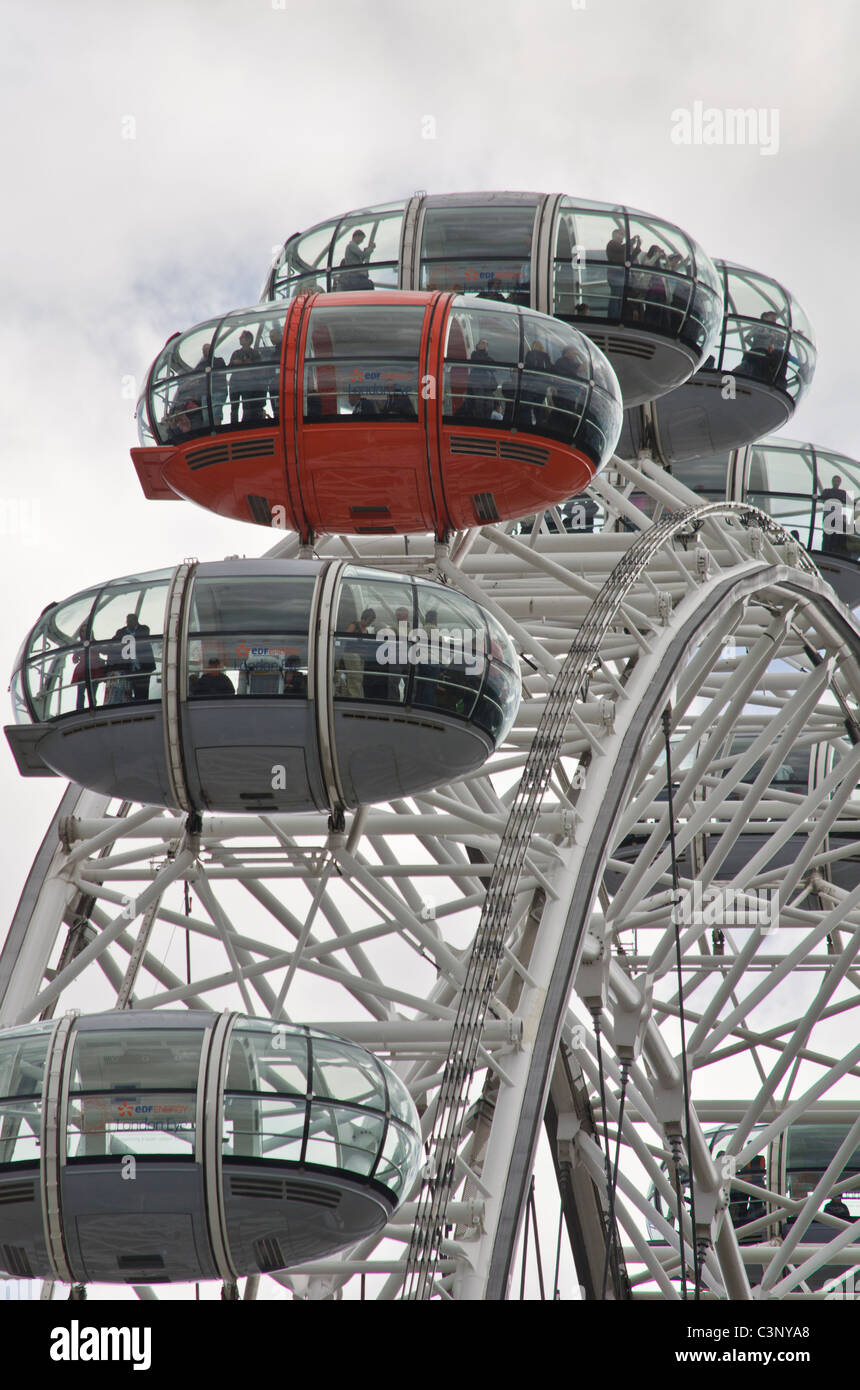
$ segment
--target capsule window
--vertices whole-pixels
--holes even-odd
[[[72,645],[79,641],[86,632],[90,615],[96,596],[96,591],[90,591],[54,608],[49,609],[36,626],[28,643],[28,656],[34,656],[43,652]]]
[[[521,343],[519,316],[514,314],[463,306],[461,301],[453,307],[447,324],[443,384],[443,418],[450,423],[477,423],[488,427],[512,425],[517,383],[516,364],[520,361]]]
[[[301,296],[328,292],[327,276],[310,275],[294,279],[282,287],[280,291],[276,291],[275,298],[291,300]]]
[[[800,334],[808,340],[810,346],[814,348],[815,342],[814,333],[810,322],[804,310],[795,297],[789,293],[788,298],[790,307],[791,325],[793,334]]]
[[[365,575],[347,575],[342,582],[332,654],[333,690],[336,699],[363,699],[399,703],[406,703],[409,687],[410,659],[413,652],[414,590],[410,584],[384,581]]]
[[[483,612],[463,596],[444,591],[440,596],[427,587],[419,586],[419,627],[424,643],[423,660],[416,665],[413,703],[418,707],[432,708],[461,718],[471,718],[487,665],[489,639]]]
[[[534,205],[504,207],[495,205],[468,208],[458,207],[427,208],[424,215],[421,254],[421,288],[451,290],[462,294],[484,296],[511,303],[528,304],[530,297],[532,240],[535,211]]]
[[[260,575],[247,577],[239,576],[205,578],[194,577],[189,614],[189,632],[216,635],[221,632],[234,631],[247,634],[278,629],[286,633],[307,635],[312,599],[316,581],[314,577],[298,576],[290,577]]]
[[[501,206],[495,204],[467,207],[446,206],[425,208],[422,241],[422,257],[433,259],[453,257],[492,258],[530,255],[535,213],[534,205]]]
[[[383,1139],[386,1123],[384,1116],[369,1114],[347,1107],[315,1101],[310,1105],[310,1117],[305,1160],[308,1164],[340,1169],[358,1175],[368,1177],[372,1174]]]
[[[189,700],[241,696],[306,698],[308,686],[308,632],[310,609],[316,580],[309,577],[256,576],[194,579],[189,616],[187,662]]]
[[[13,711],[14,723],[31,723],[32,717],[27,702],[24,685],[24,678],[22,669],[13,674],[10,685],[10,689]]]
[[[130,1153],[141,1156],[193,1157],[196,1131],[196,1094],[203,1029],[166,1029],[160,1030],[121,1030],[76,1034],[70,1077],[66,1151],[69,1160],[87,1160]]]
[[[137,425],[139,442],[142,447],[153,447],[158,443],[150,426],[147,412],[145,395],[141,395],[136,405],[135,418]]]
[[[814,550],[856,559],[860,553],[856,516],[860,490],[860,467],[841,457],[807,449],[764,446],[752,450],[748,473],[747,488],[748,500],[776,519],[804,545]]]
[[[839,455],[815,450],[818,485],[821,490],[837,486],[846,489],[849,504],[860,497],[860,464]],[[834,484],[834,479],[838,475],[840,484]]]
[[[425,310],[423,306],[375,305],[364,303],[357,308],[317,306],[312,309],[305,353],[306,358],[347,359],[373,359],[381,356],[394,359],[414,360],[418,358]]]
[[[479,354],[478,361],[487,361],[496,365],[516,365],[520,359],[521,337],[520,316],[514,313],[480,308],[476,306],[460,307],[455,300],[446,329],[445,362],[473,362],[476,350]]]
[[[251,637],[235,632],[225,632],[216,637],[189,640],[187,664],[188,678],[187,695],[189,700],[228,698],[232,696],[306,698],[308,691],[308,642],[303,636],[289,636],[282,633],[256,633]]]
[[[474,722],[488,733],[497,745],[502,742],[513,722],[518,704],[518,684],[512,673],[505,668],[491,663],[488,669],[486,683],[473,715]]]
[[[312,309],[305,351],[303,418],[310,423],[342,417],[417,420],[419,355],[425,308],[413,306],[378,306],[363,304],[359,309],[318,307]]]
[[[679,338],[687,346],[697,353],[702,353],[708,344],[713,342],[719,332],[721,325],[721,305],[719,299],[710,292],[705,286],[697,285],[692,292],[686,316],[679,331]],[[679,301],[676,307],[681,308]]]
[[[774,321],[784,325],[789,324],[789,308],[786,293],[775,281],[741,269],[731,268],[727,272],[726,311],[728,315],[759,320],[764,313],[775,316]]]
[[[403,207],[399,204],[396,209],[390,211],[378,210],[350,215],[340,224],[332,250],[332,289],[346,291],[394,288],[397,284],[397,267],[400,251],[400,239],[403,217]]]
[[[262,427],[276,423],[279,416],[280,367],[286,310],[269,310],[230,316],[223,321],[212,345],[208,385],[210,405],[207,416],[216,428],[232,426],[245,428]]]
[[[722,359],[722,370],[766,385],[787,391],[787,353],[788,333],[768,320],[756,323],[737,320],[729,322],[726,326]]]
[[[118,589],[112,586],[102,591],[93,614],[90,630],[92,638],[99,641],[112,637],[120,637],[125,626],[133,628],[144,625],[154,634],[161,635],[163,630],[164,612],[168,586],[167,580],[157,584],[144,587],[132,586],[126,589]]]
[[[7,1164],[38,1161],[41,1150],[41,1099],[43,1091],[45,1062],[53,1024],[36,1025],[37,1031],[31,1025],[25,1032],[16,1030],[0,1038],[0,1167]]]
[[[285,262],[279,274],[285,277],[295,275],[327,270],[329,258],[329,250],[337,223],[331,222],[311,230],[296,239],[291,239],[286,248]]]
[[[318,1037],[313,1039],[313,1092],[316,1097],[354,1103],[383,1111],[387,1109],[385,1081],[381,1069],[369,1053],[341,1041],[335,1043]]]
[[[298,1163],[303,1160],[304,1138],[307,1106],[305,1100],[292,1100],[287,1097],[254,1097],[226,1092],[225,1097],[222,1124],[222,1152],[224,1159],[260,1158],[268,1161]]]
[[[816,355],[814,348],[801,337],[793,335],[788,346],[786,369],[786,389],[796,402],[810,384],[815,369]]]
[[[692,274],[693,264],[693,252],[690,240],[680,229],[654,219],[631,213],[629,217],[629,231],[631,239],[638,237],[639,252],[636,264],[654,264],[662,266],[669,260],[673,260],[676,273],[686,275]]]
[[[307,1037],[303,1032],[275,1024],[264,1028],[256,1028],[243,1024],[236,1024],[231,1038],[226,1083],[226,1091],[303,1096],[307,1093],[308,1057]]]
[[[489,627],[490,645],[490,654],[494,660],[504,663],[512,670],[516,672],[519,670],[519,662],[514,645],[508,633],[491,613],[486,613],[485,616]]]
[[[365,618],[364,633],[372,636],[380,629],[397,629],[403,620],[412,628],[414,620],[414,587],[408,582],[381,580],[375,576],[353,575],[347,572],[342,581],[335,630],[340,633],[355,633],[358,624]]]
[[[152,375],[153,383],[160,383],[175,377],[203,371],[205,367],[205,349],[211,345],[219,324],[219,320],[213,320],[193,328],[170,339],[157,359]]]
[[[523,346],[524,351],[523,364],[526,370],[556,373],[567,376],[574,372],[582,379],[587,380],[591,374],[591,363],[588,343],[573,329],[566,324],[524,313],[522,317],[524,341]]]
[[[628,245],[624,209],[608,213],[580,209],[567,200],[563,200],[556,236],[556,252],[554,282],[554,312],[558,314],[616,320],[620,318],[626,266],[636,248]]]
[[[423,261],[420,270],[420,289],[430,291],[442,291],[504,303],[529,305],[530,301],[530,263],[527,259],[483,261],[476,266],[472,260]]]
[[[815,457],[813,453],[796,449],[785,449],[756,446],[752,452],[747,486],[757,491],[800,494],[811,497],[815,491]]]
[[[388,1128],[383,1149],[375,1175],[377,1179],[383,1183],[399,1197],[405,1195],[407,1182],[411,1184],[414,1179],[415,1171],[409,1160],[413,1146],[407,1131],[395,1123],[391,1123]]]
[[[631,263],[628,271],[625,310],[625,320],[649,330],[678,338],[689,305],[693,288],[693,255],[691,243],[680,230],[646,218],[631,216],[629,220],[629,258]],[[714,304],[714,312],[718,316],[719,306]]]
[[[156,362],[152,374],[149,399],[150,408],[159,440],[163,443],[179,442],[208,431],[213,425],[209,407],[207,369],[211,362],[211,351],[219,321],[209,321],[169,340]]]
[[[101,705],[136,703],[161,698],[160,676],[162,655],[161,635],[167,580],[141,587],[140,582],[125,589],[110,585],[99,593],[95,609],[90,617],[95,594],[82,595],[45,616],[30,639],[24,677],[26,689],[38,720],[49,720]],[[59,640],[70,645],[59,651],[50,647]]]

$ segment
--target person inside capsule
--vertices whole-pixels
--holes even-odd
[[[629,240],[625,239],[624,229],[616,228],[612,233],[605,249],[607,265],[607,279],[611,293],[606,317],[613,318],[620,317],[625,278],[625,266],[634,263],[638,258],[642,238],[638,234]]]
[[[239,411],[241,407],[243,427],[265,424],[263,404],[260,398],[260,381],[257,373],[247,369],[261,362],[260,352],[253,347],[253,334],[246,328],[240,335],[240,347],[231,354],[229,366],[240,370],[231,371],[229,379],[230,409],[230,422],[232,426],[239,423]]]
[[[207,670],[196,678],[192,677],[189,686],[189,697],[196,698],[215,698],[235,695],[235,688],[232,682],[223,669],[220,658],[216,656],[209,659]]]
[[[848,554],[847,535],[852,522],[848,512],[848,492],[842,485],[842,476],[833,473],[830,486],[822,490],[818,499],[823,505],[822,527],[823,537],[822,551],[826,553],[839,554]]]
[[[338,289],[353,291],[374,290],[375,286],[368,273],[364,268],[377,244],[372,240],[364,250],[362,246],[366,233],[358,227],[353,233],[351,239],[347,245],[340,266],[345,268],[339,279]]]
[[[491,365],[488,340],[482,337],[477,343],[469,358],[470,364],[467,395],[464,399],[462,413],[477,420],[489,419],[492,413],[494,397],[498,386],[498,377]]]
[[[266,379],[261,410],[265,411],[265,402],[267,396],[273,422],[277,424],[279,417],[280,366],[283,337],[283,330],[280,325],[275,324],[271,329],[269,335],[270,346],[261,349],[260,354],[263,362],[269,364],[269,370]]]
[[[378,415],[377,403],[363,394],[357,388],[351,387],[348,392],[348,401],[351,408],[351,415],[358,417],[373,417]],[[319,396],[315,392],[313,398],[309,394],[307,417],[314,418],[311,409],[311,399],[315,400],[319,406]]]
[[[780,324],[777,310],[766,310],[760,316],[761,327],[754,327],[745,336],[744,343],[745,351],[738,368],[739,373],[768,384],[781,385],[785,389],[786,365],[783,359],[785,334],[771,326]]]
[[[150,674],[156,669],[149,627],[141,622],[135,613],[131,612],[126,615],[126,625],[115,632],[109,646],[107,658],[111,677],[105,703],[112,704],[147,701],[149,697]]]

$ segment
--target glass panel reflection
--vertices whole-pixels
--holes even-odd
[[[305,1159],[307,1163],[342,1169],[359,1176],[370,1176],[376,1163],[386,1123],[384,1116],[365,1113],[354,1109],[315,1101],[311,1105],[310,1122]]]
[[[193,582],[188,630],[193,633],[217,633],[227,630],[237,630],[249,633],[270,631],[275,625],[285,632],[307,634],[311,604],[316,581],[314,577],[261,575],[245,577],[239,576],[204,578],[196,577]]]
[[[386,1088],[380,1066],[369,1053],[340,1041],[336,1043],[317,1038],[313,1042],[313,1091],[316,1096],[326,1096],[339,1101],[349,1101],[384,1111],[386,1107]]]
[[[530,301],[532,239],[535,204],[504,207],[494,203],[488,206],[462,207],[430,207],[425,209],[421,253],[421,288],[447,290],[513,303],[526,304]]]
[[[52,1023],[32,1026],[26,1030],[11,1030],[0,1039],[0,1164],[38,1161],[40,1153],[41,1119],[41,1102],[48,1045],[54,1027]]]
[[[408,1133],[396,1123],[391,1122],[387,1131],[383,1151],[375,1175],[377,1179],[393,1190],[398,1197],[405,1195],[405,1183],[414,1179],[414,1169],[410,1170],[409,1159],[414,1144]]]
[[[258,1158],[299,1164],[302,1160],[306,1111],[306,1102],[268,1098],[253,1099],[246,1096],[225,1094],[222,1128],[222,1151],[224,1158]]]
[[[150,1029],[80,1032],[76,1033],[69,1090],[73,1093],[82,1090],[137,1089],[142,1074],[151,1088],[196,1089],[203,1030],[194,1028],[165,1030]]]
[[[396,269],[400,251],[400,238],[403,216],[403,206],[398,204],[394,210],[352,214],[340,224],[332,249],[331,264],[339,268],[331,277],[331,289],[341,291],[370,290],[397,283]]]
[[[258,633],[250,637],[245,633],[226,633],[199,639],[190,637],[188,645],[188,700],[233,697],[267,697],[306,698],[308,685],[308,645],[307,638],[276,633]]]
[[[308,1045],[305,1033],[274,1024],[265,1028],[254,1028],[237,1022],[231,1040],[226,1085],[228,1091],[243,1091],[303,1095],[307,1092]]]
[[[138,640],[131,634],[133,646],[124,647],[124,638],[114,642],[88,643],[76,649],[28,663],[24,674],[37,719],[43,721],[101,706],[131,704],[161,699],[162,639],[147,637]]]
[[[196,1095],[192,1092],[135,1090],[129,1095],[105,1094],[72,1096],[69,1105],[66,1144],[67,1158],[70,1162],[127,1154],[143,1157],[167,1156],[178,1159],[193,1159],[196,1134]]]
[[[319,306],[312,310],[306,344],[303,411],[307,423],[336,418],[376,418],[392,420],[417,420],[418,394],[418,357],[425,311],[423,307],[363,305],[359,311]]]
[[[0,1097],[0,1165],[38,1161],[41,1153],[41,1125],[42,1107],[39,1100],[13,1100]]]

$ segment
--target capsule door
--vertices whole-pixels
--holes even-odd
[[[436,529],[428,472],[426,402],[420,385],[426,359],[430,316],[426,303],[384,301],[368,292],[341,296],[314,297],[305,303],[295,359],[295,397],[296,481],[309,530],[322,532],[389,533]]]

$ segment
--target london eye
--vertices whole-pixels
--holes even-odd
[[[0,952],[0,1270],[70,1291],[219,1283],[226,1296],[478,1301],[514,1297],[530,1248],[557,1287],[562,1248],[588,1301],[813,1299],[842,1288],[860,1262],[860,1045],[852,1040],[860,940],[860,637],[853,498],[860,466],[842,453],[778,436],[813,383],[816,339],[795,294],[768,274],[712,258],[675,223],[628,207],[545,193],[432,194],[344,213],[287,238],[265,280],[261,304],[178,327],[146,373],[132,458],[145,498],[244,520],[253,557],[197,559],[84,587],[29,618],[12,674],[9,743],[21,776],[68,780]],[[534,1173],[551,1175],[538,1217]]]

